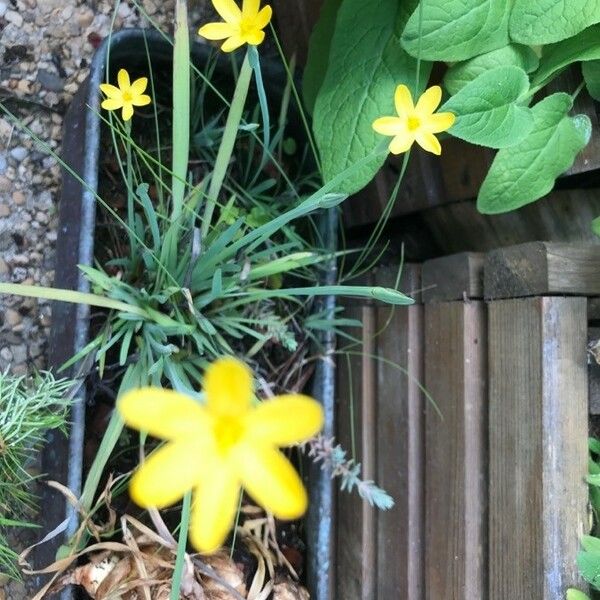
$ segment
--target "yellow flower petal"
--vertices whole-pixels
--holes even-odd
[[[441,154],[441,146],[439,140],[431,133],[421,131],[417,133],[416,138],[417,143],[424,149],[429,152],[439,155]]]
[[[266,5],[259,11],[257,16],[254,22],[254,26],[258,29],[263,29],[268,25],[271,20],[272,16],[272,9],[270,5]]]
[[[424,92],[419,99],[415,108],[415,111],[423,118],[425,118],[432,114],[438,107],[441,101],[442,95],[442,91],[441,87],[436,85],[431,87]]]
[[[221,50],[225,52],[231,52],[242,46],[246,43],[245,39],[241,36],[236,34],[228,38],[221,46]]]
[[[403,153],[409,150],[415,140],[414,134],[408,134],[401,136],[396,136],[391,142],[389,146],[390,152],[395,155]]]
[[[133,98],[132,103],[135,106],[143,106],[147,105],[151,103],[151,97],[145,94],[141,94]]]
[[[129,103],[124,103],[122,111],[122,117],[124,121],[127,121],[131,119],[134,113],[134,111],[133,106],[131,102],[127,102]]]
[[[265,32],[257,29],[249,32],[245,34],[244,38],[247,43],[255,46],[261,44],[265,37]]]
[[[104,83],[99,86],[101,91],[109,98],[121,98],[121,90],[117,87],[113,85]]]
[[[234,24],[240,23],[242,17],[242,13],[236,3],[232,0],[212,0],[214,6],[217,11],[222,18],[227,22]]]
[[[249,494],[256,502],[281,519],[297,519],[305,512],[308,502],[307,495],[301,480],[292,465],[281,452],[272,448],[245,443],[240,444],[233,456],[237,466],[237,472],[243,486]]]
[[[170,390],[153,387],[148,387],[128,391],[117,400],[117,408],[125,423],[130,427],[147,432],[152,436],[169,440],[193,437],[210,436],[211,420],[205,408],[193,399],[183,394]]]
[[[131,85],[130,90],[131,94],[135,96],[142,95],[145,91],[147,87],[148,83],[148,77],[142,77],[135,80]]]
[[[296,394],[283,395],[264,401],[249,413],[246,422],[249,436],[257,443],[269,443],[278,446],[285,446],[304,441],[316,434],[322,428],[324,416],[322,406],[315,400],[307,396]]]
[[[432,133],[437,133],[448,130],[454,123],[456,119],[455,115],[452,113],[446,112],[444,113],[437,113],[432,115],[426,119],[422,126],[423,130]]]
[[[397,86],[394,97],[396,110],[400,116],[405,116],[414,111],[414,106],[411,93],[409,89],[406,85],[401,84]]]
[[[238,507],[240,488],[239,482],[228,466],[214,463],[213,468],[203,478],[201,482],[195,489],[194,493],[190,529],[190,541],[197,550],[204,553],[214,552],[222,545],[233,524]]]
[[[237,29],[228,23],[220,23],[209,23],[201,27],[198,32],[199,35],[209,40],[220,40],[225,39],[237,33]]]
[[[244,363],[233,357],[225,357],[217,360],[207,368],[204,378],[204,388],[208,411],[223,415],[231,415],[238,416],[249,408],[253,395],[253,380],[251,371]]]
[[[139,505],[146,508],[150,507],[163,508],[174,503],[197,484],[205,468],[205,459],[202,453],[203,449],[202,445],[193,441],[172,442],[159,449],[152,454],[133,476],[130,486],[130,493],[133,500]]]
[[[395,117],[382,117],[375,120],[372,125],[373,129],[378,133],[391,136],[401,135],[407,132],[406,119]]]
[[[242,13],[243,17],[248,18],[252,18],[256,16],[259,11],[260,4],[260,0],[243,0],[242,9]]]
[[[124,102],[119,98],[108,98],[101,103],[101,107],[106,110],[116,110],[122,107]]]
[[[121,92],[129,88],[130,86],[130,78],[128,72],[124,69],[120,69],[118,73],[117,79],[119,88],[120,88]]]

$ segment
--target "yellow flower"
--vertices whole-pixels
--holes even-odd
[[[245,44],[258,45],[264,40],[265,34],[263,30],[271,20],[273,9],[268,5],[259,10],[261,0],[244,0],[241,10],[233,0],[212,0],[214,7],[225,22],[209,23],[201,27],[198,32],[200,36],[210,40],[225,40],[221,47],[224,52],[230,52]]]
[[[130,77],[128,73],[125,69],[120,69],[117,76],[118,87],[110,84],[100,84],[100,89],[107,97],[101,104],[102,108],[109,110],[115,110],[122,109],[122,117],[124,121],[130,120],[134,112],[133,106],[144,106],[150,104],[151,100],[150,96],[144,94],[149,80],[145,77],[136,79],[132,84],[130,81]]]
[[[205,372],[204,389],[206,401],[204,405],[178,392],[149,387],[127,392],[118,401],[118,409],[127,425],[167,440],[166,444],[151,455],[133,476],[130,488],[132,498],[141,506],[162,508],[176,502],[188,491],[194,489],[190,531],[191,542],[200,552],[211,552],[220,547],[231,527],[236,513],[242,486],[256,502],[281,519],[297,519],[307,510],[307,495],[301,480],[292,465],[277,448],[307,440],[321,429],[324,411],[318,402],[307,396],[296,394],[282,395],[253,406],[253,383],[251,370],[236,358],[226,357],[215,361]]]
[[[389,136],[394,136],[389,146],[390,153],[399,154],[407,151],[415,141],[425,150],[437,155],[441,154],[441,146],[434,134],[447,130],[452,126],[455,120],[455,115],[449,112],[433,114],[441,102],[442,92],[440,86],[432,86],[423,93],[415,106],[409,88],[404,85],[398,85],[395,92],[395,106],[398,116],[389,116],[378,118],[373,122],[372,127],[376,132]]]

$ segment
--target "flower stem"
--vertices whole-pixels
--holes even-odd
[[[188,491],[184,496],[183,501],[176,558],[173,574],[171,590],[169,595],[170,600],[179,600],[182,577],[185,564],[185,557],[190,518],[191,506],[192,492]]]
[[[201,226],[201,240],[204,242],[210,226],[215,206],[229,165],[241,120],[244,106],[246,101],[252,74],[252,68],[247,54],[246,53],[237,82],[232,102],[229,111],[222,140],[218,151],[212,176],[207,196],[207,200]]]
[[[137,254],[137,247],[135,244],[134,226],[135,228],[134,205],[133,176],[131,133],[131,120],[125,122],[126,162],[127,192],[127,230],[129,238],[130,253],[132,264],[134,263]]]

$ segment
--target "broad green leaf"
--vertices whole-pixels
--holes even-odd
[[[572,97],[564,93],[557,93],[545,98],[532,108],[534,123],[533,129],[529,136],[518,144],[499,151],[480,189],[477,206],[483,214],[495,214],[513,210],[541,198],[553,188],[555,179],[572,165],[577,154],[588,142],[591,135],[591,122],[585,114],[572,117],[567,115],[573,104]]]
[[[542,45],[560,41],[573,36],[591,25],[600,22],[600,0],[514,0],[514,5],[510,17],[509,28],[510,36],[513,41],[529,45]]]
[[[594,60],[587,62],[582,63],[582,70],[588,92],[595,100],[600,101],[600,60]]]
[[[600,552],[582,552],[577,553],[577,564],[582,577],[597,589],[600,589]]]
[[[402,44],[409,54],[416,56],[420,54],[423,59],[434,61],[438,60],[449,62],[466,60],[478,55],[504,46],[509,42],[508,25],[511,1],[505,0],[422,0],[422,7],[416,9],[411,16],[402,35]],[[418,26],[422,17],[422,29]]]
[[[372,121],[381,116],[394,114],[394,94],[397,84],[404,83],[414,92],[417,61],[406,53],[400,45],[399,37],[410,12],[415,7],[415,0],[400,3],[396,0],[345,0],[339,10],[330,53],[328,70],[315,105],[313,127],[321,158],[324,180],[328,182],[362,160],[364,164],[351,170],[336,190],[351,194],[364,187],[374,176],[385,160],[385,152],[369,160],[370,154],[379,146],[384,138],[372,129]],[[431,64],[421,63],[421,83],[427,82]]]
[[[600,455],[600,440],[597,438],[592,436],[588,438],[588,447],[589,451],[594,453],[595,454]]]
[[[586,478],[587,483],[593,486],[599,487],[600,485],[600,474],[588,474]]]
[[[539,68],[535,74],[532,81],[533,86],[543,86],[557,74],[573,62],[582,61],[595,60],[600,59],[600,25],[596,25],[585,30],[573,37],[557,43],[546,46],[543,50]]]
[[[586,594],[580,591],[573,588],[570,588],[567,592],[566,596],[566,600],[590,600],[589,596]]]
[[[531,48],[517,44],[511,44],[456,64],[449,68],[444,77],[444,86],[450,94],[455,94],[468,83],[484,73],[496,67],[514,65],[529,73],[538,67],[539,59]]]
[[[581,544],[585,551],[591,552],[595,551],[600,553],[600,539],[596,537],[588,535],[584,535],[580,540]]]
[[[496,148],[501,148],[515,145],[528,135],[533,126],[533,117],[530,108],[518,105],[517,101],[529,90],[529,81],[526,73],[521,68],[514,66],[498,67],[483,73],[464,87],[446,102],[440,110],[453,112],[458,116],[450,131],[452,135],[475,144]]]
[[[596,218],[592,220],[591,227],[592,231],[596,236],[600,237],[600,217],[596,217]]]
[[[303,73],[302,88],[304,103],[308,113],[312,114],[318,93],[324,81],[328,65],[328,61],[338,10],[343,0],[325,0],[320,12],[319,19],[314,27],[310,37],[306,65]]]

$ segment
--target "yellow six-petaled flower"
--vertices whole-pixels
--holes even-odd
[[[128,72],[124,69],[120,69],[117,78],[118,87],[110,84],[100,84],[100,89],[107,97],[101,104],[102,108],[109,110],[115,110],[122,109],[122,117],[124,121],[130,120],[134,112],[134,106],[144,106],[150,104],[151,100],[150,96],[144,93],[148,84],[148,80],[146,77],[138,78],[132,83]]]
[[[323,422],[322,406],[312,398],[297,394],[282,395],[253,405],[253,378],[248,366],[234,358],[228,357],[217,360],[206,370],[204,383],[205,405],[178,392],[156,388],[143,388],[126,393],[118,401],[118,409],[127,425],[166,440],[166,444],[151,455],[133,476],[130,488],[131,496],[140,506],[162,508],[176,502],[189,490],[193,490],[193,499],[190,532],[191,543],[201,552],[211,552],[219,548],[233,524],[242,487],[257,502],[280,519],[296,519],[306,511],[308,498],[302,482],[292,465],[278,448],[307,440],[319,431]]]
[[[242,9],[232,0],[212,0],[214,7],[225,22],[209,23],[201,27],[198,32],[200,36],[210,40],[225,40],[221,47],[224,52],[230,52],[245,44],[258,45],[264,40],[265,36],[264,28],[268,25],[272,16],[272,8],[268,5],[260,9],[260,0],[243,0]]]
[[[398,116],[387,116],[376,119],[371,126],[376,132],[393,137],[389,147],[390,152],[394,154],[400,154],[407,151],[415,141],[425,150],[437,155],[441,154],[441,146],[434,134],[442,132],[448,129],[454,124],[455,115],[449,112],[435,113],[441,101],[442,91],[439,86],[432,86],[423,93],[415,106],[409,88],[404,85],[398,85],[395,92],[395,106]]]

